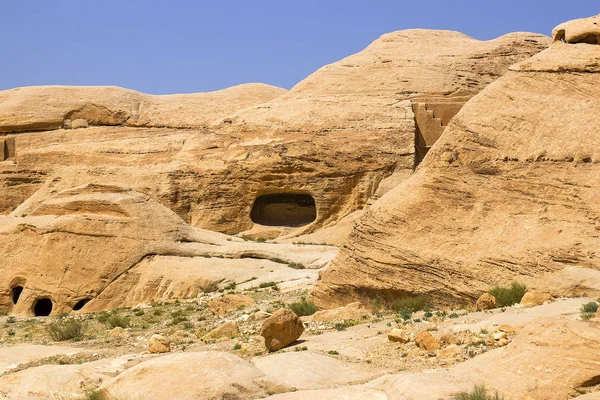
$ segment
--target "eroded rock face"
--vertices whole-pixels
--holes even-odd
[[[294,245],[258,244],[190,227],[169,209],[151,200],[149,196],[119,186],[85,185],[56,193],[43,201],[25,205],[30,212],[9,216],[0,216],[0,308],[14,315],[35,315],[42,316],[74,311],[88,312],[121,307],[133,307],[139,304],[174,298],[190,298],[224,280],[228,273],[234,277],[253,273],[249,268],[253,260],[277,259],[302,262],[308,267],[315,261],[322,266],[334,255],[306,253],[307,248]],[[247,272],[232,270],[225,265],[243,261],[248,256]]]
[[[600,14],[598,16],[573,20],[559,25],[552,31],[553,41],[564,41],[567,43],[575,43],[600,44]]]
[[[18,154],[12,163],[0,164],[0,212],[9,213],[37,190],[41,200],[53,192],[89,183],[122,185],[149,195],[171,209],[192,226],[232,234],[258,229],[252,237],[308,234],[334,225],[344,217],[365,207],[369,199],[377,198],[412,174],[415,163],[415,117],[412,104],[462,103],[505,72],[510,64],[536,53],[548,44],[549,38],[532,34],[511,34],[491,41],[481,42],[459,33],[443,31],[410,30],[386,34],[362,52],[320,69],[288,92],[264,85],[246,85],[212,93],[164,96],[152,96],[119,88],[46,87],[14,89],[0,93],[0,132],[23,132],[15,136]],[[265,195],[289,197],[309,196],[294,203],[281,202],[254,212],[258,199]],[[432,122],[447,123],[449,107],[430,109]],[[85,119],[91,127],[75,131],[59,129],[79,119]],[[56,130],[52,135],[30,132]],[[338,235],[344,238],[348,228]],[[280,212],[291,208],[289,215]]]
[[[147,361],[129,369],[110,381],[104,383],[101,388],[112,395],[133,394],[143,399],[156,400],[169,398],[178,399],[222,399],[227,398],[234,399],[261,398],[269,394],[290,390],[278,382],[265,376],[260,370],[248,362],[227,352],[210,352],[184,353],[171,354]]]
[[[453,120],[412,177],[381,198],[359,222],[331,267],[324,272],[313,294],[317,305],[330,307],[373,296],[384,296],[392,299],[410,294],[423,296],[439,304],[474,303],[479,295],[492,285],[560,270],[567,264],[600,269],[598,228],[600,184],[597,178],[600,174],[600,121],[596,115],[600,105],[600,47],[589,44],[571,44],[556,42],[547,50],[510,68],[510,72],[489,86],[467,103]]]

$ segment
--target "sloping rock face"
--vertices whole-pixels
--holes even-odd
[[[129,307],[162,299],[195,297],[202,290],[223,281],[228,273],[224,263],[233,259],[246,259],[247,273],[252,274],[252,263],[260,260],[279,259],[288,262],[301,262],[308,267],[321,267],[330,261],[331,254],[306,252],[301,246],[253,243],[215,233],[191,228],[172,211],[140,193],[119,186],[86,185],[59,192],[32,207],[28,214],[0,216],[0,307],[13,315],[49,315],[76,310],[93,311],[122,307]]]
[[[432,97],[451,102],[468,98],[504,73],[510,64],[528,57],[546,47],[550,38],[520,32],[482,43],[457,32],[410,30],[384,35],[362,52],[321,69],[288,92],[264,85],[247,85],[213,93],[165,96],[151,96],[118,88],[20,88],[0,93],[0,132],[13,132],[4,136],[16,143],[11,159],[0,163],[0,212],[9,213],[33,194],[39,202],[56,192],[88,183],[125,186],[150,196],[177,213],[185,221],[192,226],[232,234],[265,226],[269,237],[307,233],[333,225],[343,217],[365,206],[370,197],[378,197],[395,184],[412,174],[415,161],[415,127],[412,100]],[[86,129],[58,129],[83,118],[90,124]],[[255,211],[257,199],[264,195],[271,196],[269,204]]]
[[[313,294],[319,306],[330,307],[367,297],[380,296],[390,299],[411,295],[420,295],[437,304],[474,303],[479,295],[492,285],[560,270],[566,265],[599,269],[600,222],[600,122],[596,116],[600,104],[600,46],[591,44],[568,44],[559,41],[543,52],[510,68],[510,72],[486,88],[463,107],[412,177],[380,199],[358,224],[331,267],[323,275]]]
[[[204,128],[213,122],[244,108],[270,100],[286,92],[285,89],[263,84],[245,84],[214,92],[170,95],[150,95],[118,87],[87,87],[65,86],[23,87],[0,92],[0,133],[39,131],[47,131],[69,126],[70,121],[83,119],[92,125],[147,127]]]

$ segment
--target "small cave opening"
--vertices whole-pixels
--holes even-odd
[[[275,226],[297,227],[312,223],[316,218],[317,214],[315,200],[311,195],[305,194],[283,193],[262,195],[256,198],[250,216],[253,222],[260,225]]]
[[[43,298],[36,300],[33,307],[34,315],[37,316],[49,316],[51,313],[53,308],[53,304],[51,299],[47,298]]]
[[[79,301],[74,305],[73,310],[76,311],[80,310],[92,299],[87,298]]]
[[[21,286],[14,286],[11,290],[11,297],[13,304],[15,304],[16,305],[20,297],[23,290],[23,287]]]

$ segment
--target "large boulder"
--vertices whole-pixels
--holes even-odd
[[[600,270],[598,225],[600,185],[597,178],[600,174],[600,119],[596,117],[600,104],[600,66],[597,45],[555,42],[550,48],[531,58],[511,66],[508,73],[487,87],[465,105],[452,121],[411,178],[393,189],[374,204],[357,224],[331,267],[323,273],[313,294],[316,305],[329,308],[365,297],[399,298],[408,294],[426,297],[433,304],[473,304],[479,295],[491,286],[559,271],[566,266],[578,265]]]
[[[489,293],[483,293],[478,299],[476,303],[476,308],[480,310],[486,310],[496,308],[496,298],[492,295]]]
[[[167,353],[171,351],[170,340],[165,337],[161,335],[155,334],[149,340],[147,346],[147,350],[151,353]]]
[[[180,353],[163,356],[141,363],[116,376],[113,380],[106,381],[100,388],[116,397],[134,396],[140,398],[150,400],[175,399],[182,400],[190,400],[200,398],[209,400],[226,399],[248,399],[265,397],[269,394],[279,393],[291,389],[270,378],[266,377],[261,371],[248,362],[234,355],[223,352],[198,352],[196,353]]]
[[[304,330],[304,325],[298,316],[293,311],[283,308],[277,311],[263,322],[261,329],[260,334],[265,340],[265,346],[270,351],[276,351],[294,342],[300,337]]]

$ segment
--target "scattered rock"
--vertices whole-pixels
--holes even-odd
[[[87,120],[83,119],[79,118],[81,119],[76,119],[72,121],[71,122],[71,129],[75,129],[86,128],[89,126]]]
[[[449,348],[441,349],[439,350],[438,354],[437,354],[439,358],[454,358],[458,355],[461,350],[459,347],[447,347]]]
[[[237,323],[234,321],[229,321],[219,326],[203,337],[206,339],[215,339],[225,337],[234,337],[239,335],[239,329]]]
[[[460,342],[459,338],[455,335],[450,333],[444,333],[440,338],[439,342],[444,345],[455,345],[459,343]]]
[[[546,292],[528,291],[523,297],[520,302],[521,305],[530,306],[542,305],[551,301],[553,296]]]
[[[255,304],[255,300],[248,296],[240,294],[234,294],[232,295],[226,295],[222,297],[216,298],[210,301],[208,305],[213,314],[219,316],[223,316],[240,308],[246,307]]]
[[[497,340],[506,339],[507,337],[507,333],[505,332],[496,332],[498,333],[494,334],[493,339],[499,341]]]
[[[261,328],[260,334],[265,340],[265,346],[270,351],[276,351],[294,342],[300,337],[304,330],[302,322],[294,312],[288,309],[281,308],[270,317],[265,320]]]
[[[429,351],[440,349],[440,345],[436,339],[427,331],[420,331],[415,337],[415,344],[422,349]]]
[[[484,293],[484,294],[480,296],[478,300],[477,299],[476,307],[481,310],[485,310],[492,309],[496,307],[496,300],[494,296],[488,293]]]
[[[392,342],[406,343],[410,341],[410,337],[403,331],[399,329],[395,329],[388,333],[388,340]]]
[[[166,353],[171,351],[170,343],[169,339],[168,339],[161,335],[155,334],[150,339],[147,346],[149,353]]]
[[[505,332],[508,334],[514,334],[518,331],[517,330],[516,328],[512,326],[507,324],[503,324],[497,329],[501,332]]]
[[[495,344],[499,347],[503,347],[507,345],[508,345],[509,342],[508,339],[504,338],[502,338]]]
[[[271,314],[264,311],[258,311],[253,314],[252,314],[250,319],[256,321],[263,320],[271,316]]]
[[[362,318],[370,314],[370,312],[362,307],[362,304],[359,302],[354,302],[342,307],[337,308],[329,310],[324,310],[316,312],[312,317],[312,321],[317,321],[321,322],[328,321],[335,321],[353,319],[357,319]]]

